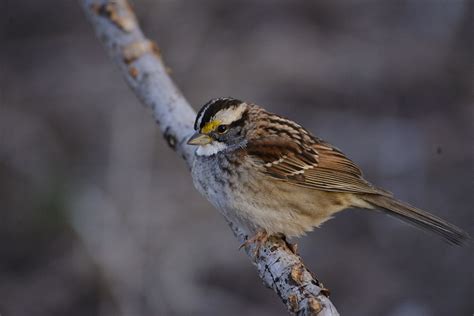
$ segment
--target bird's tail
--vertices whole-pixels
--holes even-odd
[[[388,196],[378,195],[364,195],[363,199],[375,207],[381,209],[390,215],[398,218],[408,223],[427,231],[433,232],[443,237],[450,243],[457,245],[462,245],[468,242],[470,237],[466,232],[454,225],[434,215]]]

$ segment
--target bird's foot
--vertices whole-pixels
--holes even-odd
[[[298,249],[298,244],[296,243],[290,243],[285,235],[281,233],[279,233],[278,236],[279,237],[283,240],[286,246],[294,255],[298,255],[297,251]]]
[[[286,244],[286,245],[291,252],[295,255],[298,255],[297,250],[298,252],[298,244],[296,243],[291,243],[287,241],[286,236],[284,240]]]
[[[241,245],[239,248],[240,249],[244,247],[247,247],[253,244],[255,245],[253,252],[254,257],[257,257],[259,254],[261,246],[264,245],[270,236],[265,230],[259,230],[255,235],[248,239],[243,243]]]

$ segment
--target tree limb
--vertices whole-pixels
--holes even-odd
[[[135,14],[126,0],[81,0],[82,5],[99,38],[105,46],[115,63],[120,69],[129,85],[143,104],[152,109],[155,118],[169,146],[182,156],[189,168],[191,167],[194,149],[186,144],[186,140],[192,133],[195,113],[168,75],[167,70],[161,58],[157,45],[144,36],[138,24]],[[338,315],[336,309],[328,297],[328,292],[324,287],[311,273],[305,266],[300,257],[296,255],[284,239],[273,236],[260,248],[258,257],[254,256],[254,245],[245,250],[257,268],[259,275],[267,287],[272,288],[286,305],[290,313],[300,315]],[[229,224],[240,243],[245,241],[247,237],[243,230],[231,222]]]

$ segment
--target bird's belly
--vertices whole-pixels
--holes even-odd
[[[255,184],[255,188],[246,194],[246,199],[240,199],[240,197],[235,197],[234,208],[234,212],[251,223],[252,228],[257,229],[261,228],[270,233],[282,233],[289,237],[300,236],[312,230],[331,218],[333,214],[346,208],[349,206],[345,194],[321,191],[292,186],[284,185],[278,180],[271,180]]]
[[[219,165],[210,161],[194,163],[193,170],[193,178],[196,188],[217,208],[231,221],[236,222],[250,233],[263,229],[270,233],[282,233],[288,236],[300,236],[318,226],[330,218],[334,213],[343,209],[348,206],[344,198],[344,194],[320,191],[285,184],[279,180],[269,179],[245,170],[239,170],[238,179],[233,175],[234,181],[230,181],[227,174],[218,169]]]

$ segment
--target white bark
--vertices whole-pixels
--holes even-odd
[[[168,144],[191,166],[194,147],[185,145],[187,138],[192,134],[195,113],[168,75],[167,70],[161,59],[158,47],[143,35],[133,11],[126,0],[81,0],[82,5],[99,38],[137,96],[143,104],[152,109],[155,118]],[[328,292],[318,280],[308,270],[299,256],[295,255],[286,242],[278,237],[271,237],[260,250],[258,258],[253,256],[253,246],[246,250],[251,260],[257,268],[259,275],[267,287],[272,288],[286,305],[290,313],[300,315],[338,315],[336,309],[327,296]],[[247,237],[243,231],[233,223],[228,222],[240,242],[244,242]]]

